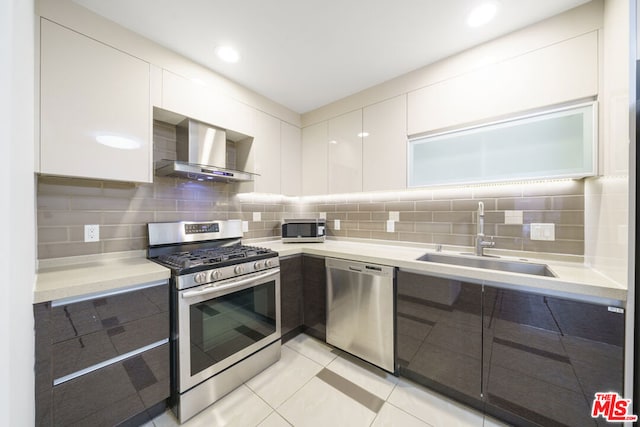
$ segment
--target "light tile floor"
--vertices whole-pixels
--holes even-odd
[[[505,425],[411,382],[391,375],[302,333],[282,346],[282,359],[182,425],[190,427],[211,427],[226,426],[249,427],[327,426],[334,427],[415,427],[501,427]],[[168,410],[143,427],[174,427],[179,425],[172,413]]]

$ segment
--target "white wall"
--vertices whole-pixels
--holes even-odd
[[[3,273],[0,302],[0,379],[0,426],[29,426],[34,424],[34,344],[32,302],[34,278],[35,242],[33,153],[34,149],[34,6],[32,0],[0,0],[0,158],[3,164],[0,170],[0,198],[3,202],[0,211],[0,223],[4,229],[0,241],[0,269]]]

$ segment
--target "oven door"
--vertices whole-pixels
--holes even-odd
[[[204,381],[255,352],[281,338],[280,299],[280,268],[273,269],[179,291],[178,296],[178,388],[181,393]]]

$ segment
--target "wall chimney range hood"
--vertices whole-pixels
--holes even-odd
[[[255,174],[227,167],[227,135],[225,130],[188,118],[186,118],[176,125],[176,154],[177,160],[161,160],[156,163],[155,170],[156,176],[170,176],[202,181],[233,182],[242,182],[253,181]]]

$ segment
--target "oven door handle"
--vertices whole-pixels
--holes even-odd
[[[259,281],[266,278],[280,273],[280,268],[276,268],[271,271],[255,276],[240,280],[237,280],[230,283],[217,285],[214,284],[206,286],[203,289],[195,291],[189,291],[182,293],[182,298],[189,298],[206,295],[212,293],[218,292],[222,290],[235,288],[243,286],[252,282]]]

